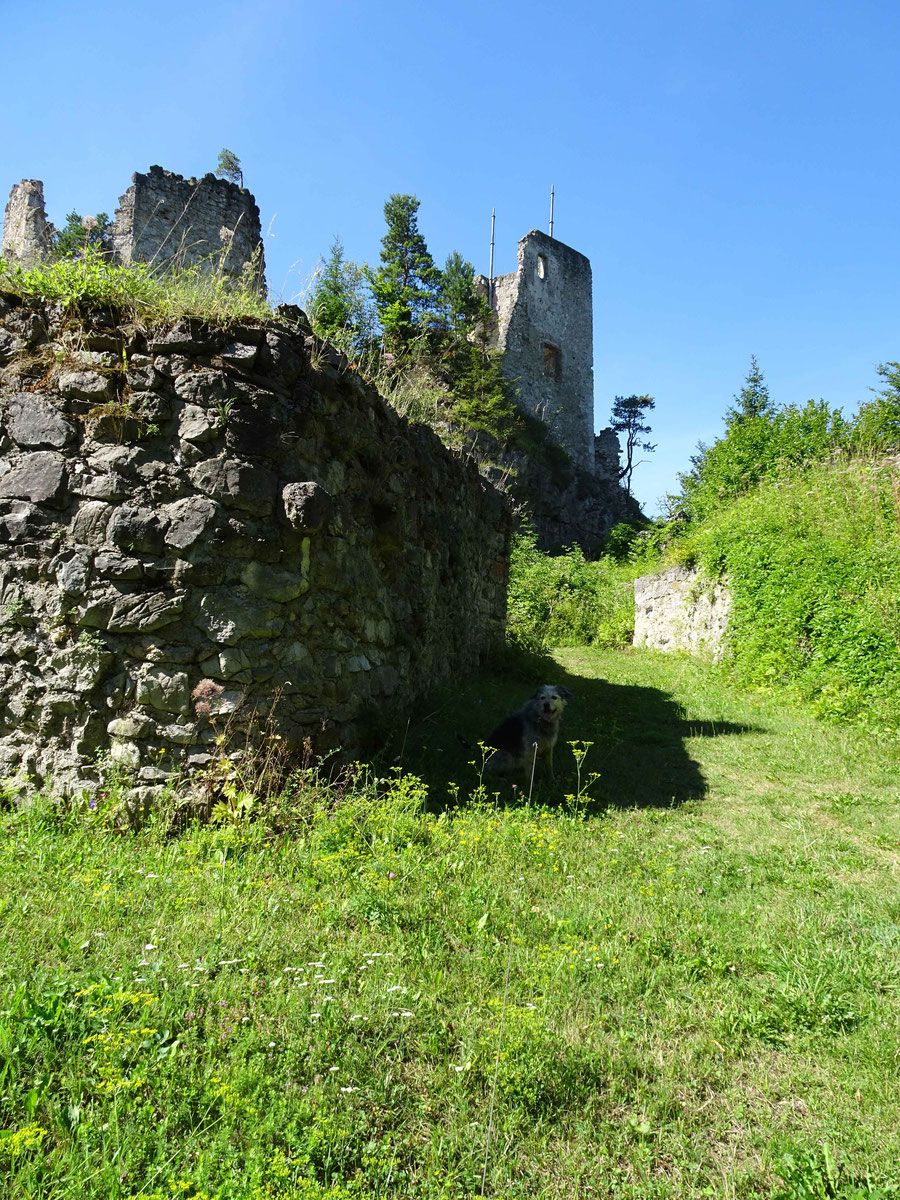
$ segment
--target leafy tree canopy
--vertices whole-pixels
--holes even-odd
[[[889,362],[878,366],[877,372],[887,385],[880,390],[872,389],[875,398],[862,404],[856,416],[855,440],[860,447],[882,450],[900,450],[900,362]]]
[[[848,444],[853,429],[838,410],[832,410],[824,400],[809,400],[804,406],[790,405],[778,409],[771,400],[754,356],[744,387],[736,397],[739,407],[727,410],[725,435],[710,447],[701,443],[691,460],[692,470],[679,476],[682,494],[677,500],[693,518],[703,519],[755,486],[785,463],[796,465],[825,458],[838,446]]]

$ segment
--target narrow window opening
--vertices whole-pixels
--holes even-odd
[[[542,280],[547,277],[547,260],[545,256],[539,254],[537,257],[537,272],[538,278]]]
[[[561,352],[558,348],[550,344],[543,344],[543,377],[557,382],[561,377]]]

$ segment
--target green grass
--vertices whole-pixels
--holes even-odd
[[[424,783],[385,763],[351,785],[322,788],[292,838],[272,837],[264,820],[170,831],[166,819],[125,837],[100,807],[62,812],[44,801],[0,814],[0,984],[0,1168],[4,1194],[19,1197],[478,1197],[487,1148],[486,1195],[497,1197],[871,1197],[897,1195],[900,1187],[900,999],[897,766],[893,752],[771,699],[726,689],[716,669],[676,658],[572,648],[533,668],[488,675],[435,698],[386,751]],[[532,802],[480,792],[477,756],[460,750],[455,730],[474,740],[544,680],[571,687],[563,738],[590,743],[579,780],[571,747],[560,745],[556,782],[542,780]],[[442,808],[457,784],[457,807]]]
[[[70,311],[83,313],[100,308],[112,309],[119,316],[165,321],[184,316],[196,316],[207,320],[226,321],[248,317],[268,319],[273,311],[251,277],[235,280],[215,269],[215,264],[167,267],[159,271],[149,264],[137,263],[120,266],[112,264],[98,252],[87,250],[79,257],[69,257],[25,270],[0,261],[0,289],[21,297],[62,302]]]

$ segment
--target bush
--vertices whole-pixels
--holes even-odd
[[[821,716],[851,720],[883,731],[900,727],[900,474],[891,459],[869,457],[815,463],[802,470],[785,468],[711,519],[694,537],[701,565],[712,574],[726,573],[734,599],[728,637],[739,676],[751,684],[785,684],[810,701]]]
[[[508,596],[508,639],[527,650],[538,651],[554,646],[590,645],[613,647],[629,645],[633,631],[634,611],[632,586],[633,571],[620,567],[609,557],[593,562],[587,561],[579,547],[572,547],[561,555],[552,557],[538,550],[535,532],[527,527],[515,537],[512,547]]]
[[[849,444],[852,428],[839,411],[830,409],[824,401],[809,400],[803,407],[792,405],[780,410],[751,416],[733,417],[723,438],[710,447],[701,446],[690,473],[681,476],[682,494],[679,501],[694,519],[705,519],[774,474],[785,464],[799,465],[811,461],[820,461],[837,448]]]

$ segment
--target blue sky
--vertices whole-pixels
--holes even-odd
[[[876,381],[876,364],[898,357],[898,130],[900,5],[894,0],[601,0],[553,4],[463,1],[440,6],[406,0],[232,3],[44,3],[38,7],[0,0],[4,29],[0,193],[23,177],[43,179],[50,218],[113,209],[134,172],[156,163],[187,176],[213,169],[222,146],[238,154],[263,216],[270,287],[288,300],[299,294],[336,233],[356,261],[377,259],[385,198],[395,191],[418,195],[420,226],[438,263],[454,248],[487,271],[491,207],[497,207],[496,273],[514,269],[517,240],[532,228],[546,228],[550,185],[556,185],[555,235],[592,259],[597,428],[606,424],[615,394],[650,393],[657,401],[651,421],[658,450],[635,473],[633,490],[651,514],[700,440],[712,441],[755,353],[778,404],[822,398],[851,415]]]

